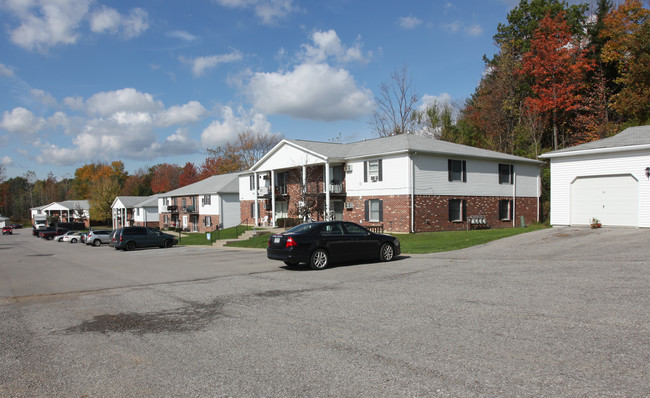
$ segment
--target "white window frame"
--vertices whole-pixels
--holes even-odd
[[[367,221],[374,222],[380,222],[380,200],[378,199],[369,199],[368,202],[369,210],[368,214],[369,220]]]
[[[458,204],[457,217],[449,217],[451,218],[450,222],[463,222],[464,218],[465,218],[463,212],[464,207],[463,204],[464,199],[449,199],[448,206],[449,206],[449,210],[450,216],[452,213],[452,202],[455,206],[456,202]]]

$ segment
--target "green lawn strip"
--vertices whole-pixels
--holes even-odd
[[[392,234],[400,239],[402,253],[407,254],[433,253],[438,252],[456,250],[486,243],[495,240],[541,229],[547,228],[547,225],[534,224],[523,228],[490,229],[482,230],[433,232],[427,233],[405,234]],[[263,249],[267,247],[268,233],[249,240],[228,243],[227,246],[258,248]]]
[[[210,240],[207,239],[207,233],[183,233],[179,243],[183,245],[209,245],[217,240],[235,239],[246,231],[254,228],[245,226],[238,226],[215,231],[210,231]],[[178,237],[178,233],[169,231],[173,235]]]
[[[400,240],[402,253],[409,254],[414,254],[431,253],[456,250],[486,243],[495,240],[546,228],[547,226],[539,224],[534,224],[523,228],[487,229],[482,230],[434,232],[411,234],[392,234]]]

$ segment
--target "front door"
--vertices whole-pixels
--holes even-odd
[[[188,215],[183,215],[182,220],[182,226],[183,230],[187,230],[188,228]]]
[[[333,200],[335,201],[331,201],[331,208],[332,220],[335,221],[343,221],[343,201],[339,200]]]

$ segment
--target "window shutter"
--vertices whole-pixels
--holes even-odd
[[[379,222],[383,222],[383,200],[379,200]],[[381,171],[381,168],[380,169]]]
[[[367,200],[364,201],[365,213],[365,221],[369,221],[369,201]]]
[[[448,159],[448,181],[451,182],[452,180],[452,160],[450,159]]]
[[[368,182],[368,162],[366,161],[364,161],[364,182]]]
[[[463,182],[465,182],[467,181],[466,172],[466,161],[463,160],[462,163],[462,176]]]
[[[461,202],[462,204],[462,221],[466,221],[467,219],[466,212],[467,214],[467,202],[464,198]]]
[[[452,206],[452,200],[448,200],[448,221],[453,221]]]
[[[509,180],[510,178],[510,184],[513,184],[514,182],[514,166],[512,163],[510,166]]]
[[[255,202],[251,203],[250,208],[250,217],[253,218],[255,217],[254,210],[254,203]]]
[[[382,181],[383,172],[382,169],[382,161],[380,158],[378,161],[378,180],[381,181]]]

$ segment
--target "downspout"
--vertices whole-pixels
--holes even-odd
[[[329,162],[326,161],[325,166],[325,191],[326,195],[325,214],[325,219],[329,221],[330,219],[330,177]]]
[[[414,221],[415,213],[415,166],[413,158],[414,153],[409,155],[409,159],[410,165],[409,166],[411,177],[407,180],[409,180],[411,195],[411,203],[410,220],[410,224],[411,233],[415,233],[415,219]]]
[[[253,209],[254,223],[255,226],[259,225],[258,202],[259,183],[258,176],[256,172],[254,172],[254,179],[253,183],[254,197]]]

